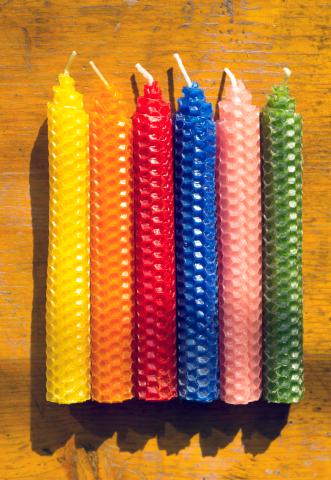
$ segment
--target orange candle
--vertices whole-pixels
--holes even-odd
[[[103,82],[104,89],[95,99],[94,109],[90,114],[90,179],[91,255],[91,360],[92,400],[109,403],[119,402],[132,398],[132,331],[133,309],[133,222],[131,134],[131,122],[123,102],[94,64],[90,62],[91,66]]]

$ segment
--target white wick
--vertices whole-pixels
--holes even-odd
[[[292,73],[290,69],[288,67],[284,67],[283,70],[285,77],[286,80],[288,80]]]
[[[192,82],[186,70],[180,57],[178,53],[174,53],[173,55],[176,60],[180,70],[189,88],[190,87],[192,86]]]
[[[89,63],[92,68],[97,75],[104,84],[109,90],[110,86],[108,82],[104,76],[98,68],[93,61],[89,61]]]
[[[149,85],[152,85],[154,81],[154,79],[152,75],[139,63],[138,62],[135,66],[136,68],[143,76],[147,81]]]
[[[224,72],[229,76],[231,83],[231,84],[233,88],[237,88],[238,86],[238,84],[236,78],[230,69],[226,67],[225,69],[224,67]]]
[[[64,73],[69,76],[70,68],[74,59],[77,55],[77,53],[74,49],[69,57],[65,67],[64,69]]]

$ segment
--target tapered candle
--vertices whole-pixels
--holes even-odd
[[[175,279],[174,229],[173,176],[172,143],[172,124],[169,104],[162,99],[161,92],[153,77],[138,63],[137,68],[148,81],[144,88],[144,95],[138,98],[137,109],[133,119],[134,200],[135,204],[135,290],[136,299],[135,308],[135,391],[137,398],[148,400],[168,400],[176,396],[177,390],[176,359]]]
[[[90,399],[90,305],[89,244],[89,166],[88,143],[88,116],[84,109],[82,95],[76,91],[73,78],[69,74],[69,67],[76,53],[74,51],[63,74],[59,74],[59,85],[53,88],[54,96],[53,101],[48,106],[49,166],[50,199],[49,208],[49,245],[47,279],[46,324],[47,363],[46,371],[47,381],[47,400],[54,402],[67,404],[84,401]]]
[[[215,400],[219,395],[218,338],[218,309],[216,219],[215,167],[216,153],[216,142],[215,123],[212,117],[212,105],[205,100],[204,92],[196,83],[191,81],[178,55],[174,54],[187,83],[183,90],[183,97],[178,100],[178,111],[175,118],[175,198],[176,244],[177,294],[178,362],[179,397],[188,400],[204,402]]]
[[[101,402],[119,402],[132,398],[132,339],[133,317],[133,204],[131,138],[131,122],[127,107],[113,87],[108,83],[94,63],[89,63],[103,82],[103,91],[96,96],[94,106],[90,114],[90,160],[91,184],[90,188],[91,260],[91,383],[92,399]]]
[[[252,103],[252,96],[241,81],[237,81],[230,70],[225,69],[231,80],[231,84],[227,87],[224,99],[219,104],[219,120],[217,124],[217,138],[218,154],[217,177],[218,218],[219,275],[220,303],[220,333],[221,397],[225,402],[233,404],[245,404],[259,399],[261,395],[262,367],[262,245],[260,154],[259,111]]]
[[[265,399],[270,402],[285,403],[299,402],[304,393],[302,335],[303,331],[302,290],[302,118],[296,111],[295,101],[290,95],[286,79],[290,74],[289,69],[284,69],[286,78],[284,82],[274,87],[262,112],[261,120],[263,163],[263,258],[264,294],[263,298],[264,342],[264,382],[263,391]]]

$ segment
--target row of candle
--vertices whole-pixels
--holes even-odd
[[[231,404],[245,404],[263,397],[270,402],[298,402],[303,394],[301,253],[302,247],[301,207],[302,191],[301,120],[287,86],[288,68],[284,83],[274,86],[261,115],[245,85],[226,69],[231,81],[219,106],[219,120],[215,123],[211,106],[198,84],[191,81],[178,55],[176,59],[186,81],[174,118],[153,77],[139,63],[136,68],[148,79],[132,120],[122,99],[94,64],[90,62],[103,83],[103,91],[96,97],[93,110],[87,114],[69,71],[74,52],[54,89],[54,99],[48,106],[50,196],[50,213],[46,316],[47,346],[47,400],[59,403],[75,403],[91,399],[101,402],[120,402],[134,397],[146,400],[169,400],[176,397],[193,401],[208,402],[220,398]],[[262,146],[262,180],[260,153],[260,123]]]

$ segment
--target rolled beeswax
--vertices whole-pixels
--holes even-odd
[[[220,335],[221,397],[225,402],[233,404],[244,404],[260,399],[262,387],[262,243],[259,113],[252,103],[252,96],[241,81],[237,82],[230,72],[233,83],[227,88],[224,100],[219,103],[219,120],[217,124],[218,161],[217,172],[219,269],[220,307]]]
[[[92,399],[101,402],[119,402],[132,398],[132,344],[133,310],[133,199],[131,141],[131,120],[128,115],[127,108],[112,87],[106,84],[103,91],[95,99],[94,107],[90,114],[90,118],[91,212],[91,375]]]
[[[175,119],[175,198],[176,244],[177,294],[178,362],[179,397],[190,401],[208,402],[218,398],[219,392],[218,345],[217,268],[216,219],[215,167],[216,143],[215,123],[212,118],[212,105],[206,102],[203,91],[196,82],[183,88],[183,97],[178,100],[179,107]]]
[[[50,197],[49,212],[49,244],[47,282],[46,325],[47,361],[46,375],[47,379],[47,401],[66,404],[86,401],[90,398],[90,288],[89,261],[89,167],[88,144],[88,116],[84,109],[82,95],[75,90],[73,79],[67,72],[59,75],[59,86],[53,87],[54,99],[48,106],[49,164]]]
[[[264,352],[264,380],[263,393],[266,400],[270,402],[285,403],[296,403],[302,398],[304,390],[303,373],[303,344],[302,277],[302,118],[295,110],[295,100],[290,96],[287,84],[285,82],[274,87],[261,114],[261,122],[263,162],[263,278],[264,286],[263,290]]]
[[[135,292],[136,296],[135,313],[135,360],[136,364],[135,393],[138,398],[148,400],[169,400],[177,395],[176,355],[175,282],[174,223],[172,141],[172,125],[169,104],[162,99],[161,92],[156,82],[152,81],[149,85],[145,85],[144,94],[138,99],[137,110],[133,118],[134,195],[135,209]]]

